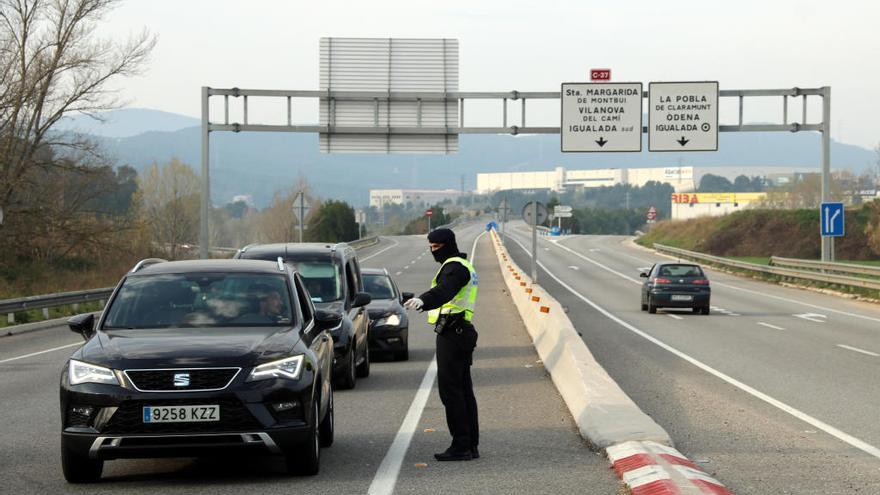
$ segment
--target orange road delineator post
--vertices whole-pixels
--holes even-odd
[[[543,313],[548,313],[550,312],[550,308],[547,306],[541,306],[540,308],[540,312]]]
[[[525,291],[527,293],[532,293],[533,291],[533,289],[531,288],[526,288]]]
[[[538,296],[532,296],[531,299],[534,302],[538,302],[540,301],[540,297]]]

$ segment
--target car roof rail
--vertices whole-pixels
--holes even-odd
[[[383,268],[385,275],[390,277],[390,274],[388,269],[387,268]]]
[[[159,263],[167,262],[167,260],[159,258],[147,258],[141,260],[131,269],[129,273],[134,273],[147,266]]]
[[[285,271],[285,268],[284,261],[283,257],[279,256],[278,258],[277,256],[277,263],[279,271]]]
[[[251,243],[239,249],[239,252],[243,253],[250,248],[260,243]]]

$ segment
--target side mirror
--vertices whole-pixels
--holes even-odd
[[[642,278],[647,278],[649,277],[648,273],[642,272],[641,272],[639,276]]]
[[[333,328],[339,325],[342,320],[342,315],[337,312],[320,309],[316,309],[315,318],[316,327],[321,330],[325,330]]]
[[[68,319],[67,323],[71,331],[80,334],[87,341],[94,333],[94,314],[90,313],[85,313],[74,316]]]
[[[414,293],[410,292],[403,292],[401,295],[401,301],[399,302],[403,303],[415,297]]]
[[[354,307],[362,307],[367,305],[371,302],[372,298],[368,293],[364,292],[358,292],[355,296],[353,304]]]

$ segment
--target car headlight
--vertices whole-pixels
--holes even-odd
[[[255,367],[250,374],[247,381],[252,381],[275,378],[283,378],[296,380],[300,378],[304,356],[299,355],[293,357],[267,363]]]
[[[401,321],[399,315],[395,314],[391,314],[381,318],[376,322],[376,326],[395,326],[399,325]]]
[[[70,385],[76,385],[84,383],[94,383],[103,384],[120,385],[115,373],[111,369],[71,359],[69,363],[68,373]]]

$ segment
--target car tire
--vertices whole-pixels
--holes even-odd
[[[357,366],[356,370],[356,374],[358,378],[365,378],[369,376],[370,372],[370,354],[369,345],[365,345],[364,360],[361,364]]]
[[[327,411],[324,418],[321,422],[319,428],[320,447],[325,448],[333,445],[335,432],[334,399],[332,386],[330,389],[328,407]]]
[[[694,314],[698,314],[702,312],[703,308],[701,307],[693,307],[692,309],[692,313]]]
[[[104,460],[94,460],[84,456],[75,454],[62,445],[61,451],[63,476],[70,483],[93,483],[100,480],[104,464]]]
[[[657,310],[657,306],[653,304],[653,298],[649,296],[648,299],[648,305],[647,303],[648,308],[647,308],[649,313],[652,314],[656,314]]]
[[[339,379],[339,389],[351,389],[355,388],[356,382],[355,350],[355,346],[353,342],[347,358],[348,363]]]
[[[648,305],[645,303],[641,303],[641,311],[647,311],[648,309]]]
[[[318,474],[320,467],[320,429],[318,425],[319,413],[319,400],[313,400],[313,418],[310,426],[307,440],[297,447],[298,451],[294,453],[285,454],[285,466],[288,473],[291,474],[305,476],[312,476]]]
[[[704,315],[709,315],[710,313],[710,306],[706,305],[708,306],[704,306],[701,310],[701,314]]]

